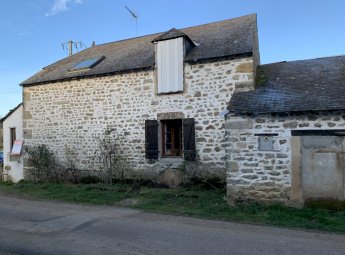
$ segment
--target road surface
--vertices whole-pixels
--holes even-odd
[[[150,255],[154,254],[173,255],[194,254],[198,255],[209,254],[246,254],[264,255],[291,254],[295,255],[304,254],[345,254],[345,236],[332,234],[291,230],[261,226],[204,220],[185,217],[169,216],[143,212],[138,210],[125,209],[109,206],[91,206],[72,204],[50,201],[41,201],[21,198],[0,193],[0,255],[7,255],[30,254],[34,255],[47,254],[83,254]]]

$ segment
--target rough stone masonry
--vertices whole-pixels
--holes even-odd
[[[171,162],[167,159],[161,159],[153,163],[145,160],[145,120],[161,118],[158,116],[169,116],[170,111],[176,113],[185,118],[195,118],[197,158],[196,166],[197,176],[218,176],[225,178],[226,167],[225,138],[225,120],[221,113],[225,110],[234,91],[245,91],[253,89],[253,57],[247,57],[238,59],[226,59],[200,62],[192,64],[186,63],[184,69],[184,89],[183,93],[164,95],[157,95],[156,90],[155,72],[151,70],[130,72],[109,76],[64,81],[24,87],[24,137],[27,146],[42,144],[48,145],[56,154],[60,162],[67,164],[72,149],[74,153],[74,164],[81,170],[97,170],[101,166],[97,156],[97,144],[96,137],[100,137],[109,126],[115,130],[115,134],[119,142],[117,152],[127,164],[127,173],[135,173],[147,176],[154,176],[168,168],[181,168],[184,164],[183,160]]]
[[[323,112],[292,114],[263,114],[255,116],[240,116],[233,114],[226,115],[226,138],[228,145],[226,151],[227,157],[227,184],[228,200],[229,204],[250,200],[258,201],[291,203],[295,205],[301,202],[299,197],[294,199],[293,194],[300,192],[300,184],[294,185],[292,170],[294,169],[292,159],[293,153],[299,153],[300,147],[293,144],[292,130],[312,130],[345,129],[345,116],[344,111],[324,111]],[[259,149],[259,139],[260,135],[272,135],[273,143],[273,150],[265,151]]]

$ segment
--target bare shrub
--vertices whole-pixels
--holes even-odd
[[[102,164],[102,170],[99,174],[98,177],[111,185],[112,185],[112,181],[114,177],[118,178],[122,180],[124,179],[124,174],[128,167],[128,162],[124,156],[121,153],[119,149],[121,144],[123,144],[125,138],[119,134],[116,133],[116,130],[108,126],[102,135],[95,137],[98,147],[99,154],[99,159]]]
[[[64,148],[65,160],[65,164],[67,169],[77,169],[77,163],[78,155],[77,150],[75,146],[71,146],[65,145]]]
[[[70,168],[66,168],[61,164],[57,160],[54,152],[45,145],[35,145],[37,146],[26,147],[27,159],[27,163],[28,167],[26,168],[25,179],[32,181],[38,182],[59,183],[75,183],[79,182],[81,175],[80,171]]]
[[[45,145],[36,145],[38,146],[26,147],[26,152],[28,155],[27,161],[28,165],[27,174],[27,179],[34,181],[49,182],[52,178],[53,173],[57,167],[57,163],[56,158],[53,152]]]

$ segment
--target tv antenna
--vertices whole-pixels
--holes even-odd
[[[81,41],[75,42],[71,40],[67,41],[69,42],[61,43],[61,45],[63,49],[64,50],[68,50],[69,54],[69,56],[73,55],[73,48],[77,49],[76,50],[80,49],[87,48],[83,42]]]
[[[137,15],[130,9],[126,6],[125,7],[128,11],[132,17],[135,21],[136,25],[136,37],[137,35],[137,25],[139,16]]]

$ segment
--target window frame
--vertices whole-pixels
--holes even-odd
[[[183,158],[183,120],[181,119],[171,119],[169,120],[162,120],[160,121],[161,127],[161,157],[164,158]],[[172,129],[171,140],[172,155],[167,155],[166,152],[166,136],[167,132],[166,130],[167,124],[170,122],[176,122],[176,126]],[[175,136],[176,132],[175,131],[178,126],[179,131],[178,132],[180,146],[179,147],[180,154],[178,155],[174,155],[175,153]]]
[[[100,57],[97,57],[85,59],[78,62],[73,65],[68,71],[71,72],[80,72],[90,70],[96,66],[106,58],[103,56]],[[89,61],[90,63],[87,62]],[[87,63],[89,64],[84,64]]]
[[[12,151],[14,143],[16,139],[16,129],[17,128],[14,127],[10,128],[10,150]]]
[[[167,118],[149,119],[145,120],[145,158],[149,161],[146,161],[150,164],[154,163],[157,160],[164,159],[162,156],[162,137],[161,126],[163,121],[178,119],[182,120],[182,146],[182,155],[181,159],[189,161],[196,161],[196,157],[197,149],[196,151],[195,123],[196,123],[194,118],[183,118]]]

